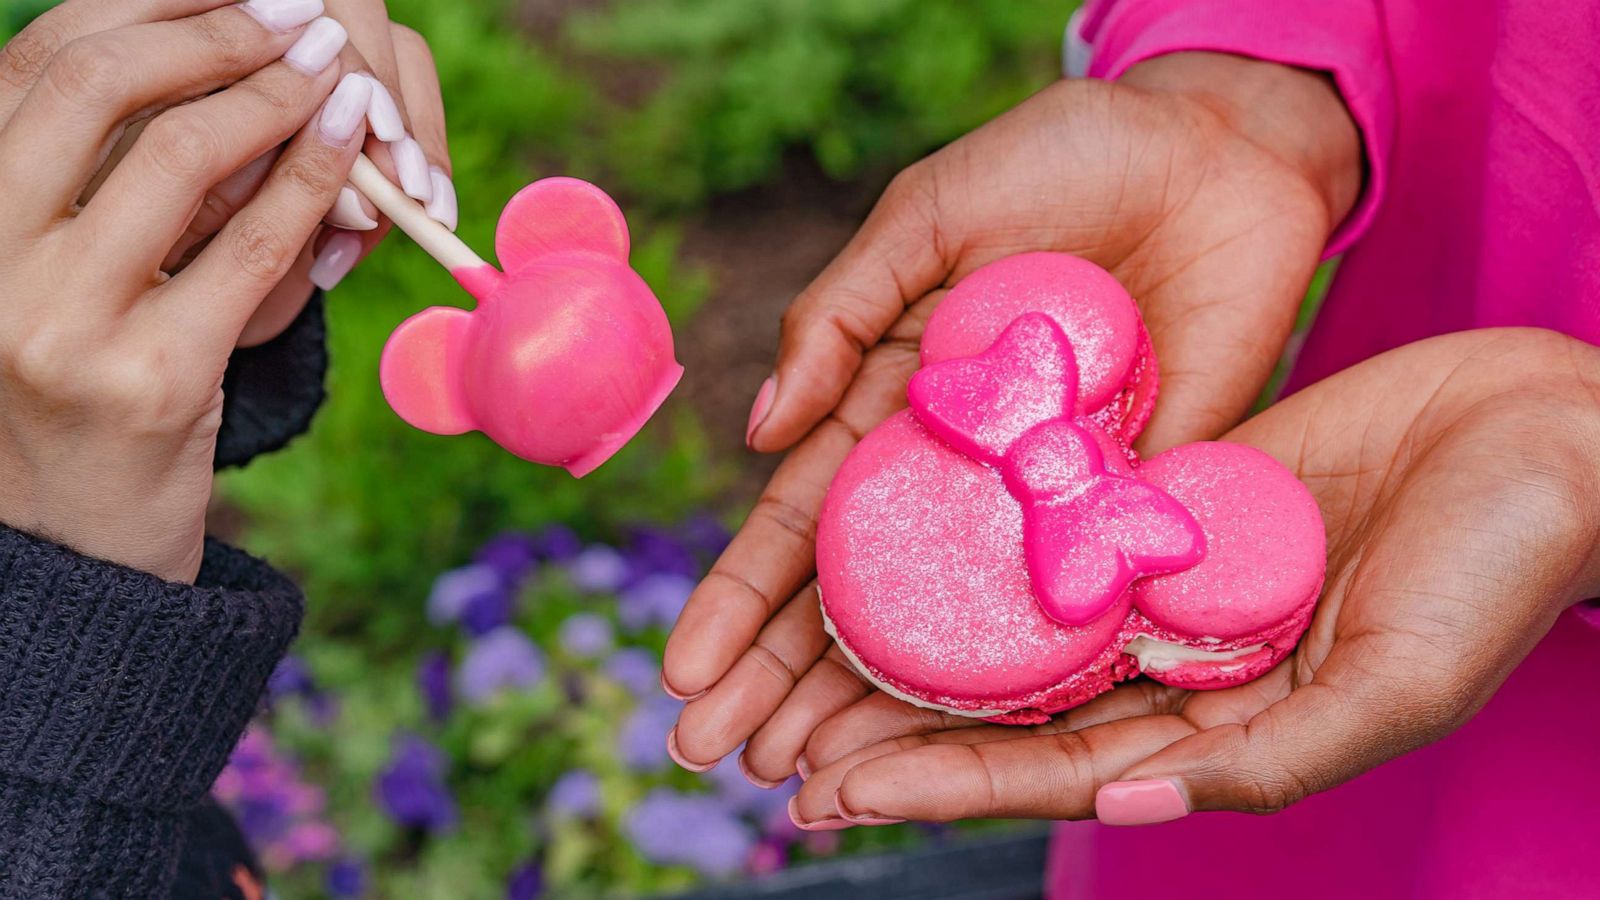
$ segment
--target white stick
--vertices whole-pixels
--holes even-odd
[[[485,266],[486,262],[448,228],[428,216],[423,207],[388,180],[372,161],[362,154],[357,160],[348,180],[400,229],[435,259],[452,272]]]

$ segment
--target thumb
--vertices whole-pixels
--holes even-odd
[[[754,450],[777,451],[794,444],[836,407],[857,372],[865,352],[876,344],[911,304],[941,284],[951,271],[940,251],[939,223],[931,170],[927,163],[919,163],[897,175],[851,242],[795,301],[784,315],[776,370],[756,398],[747,432],[747,442]]]
[[[1312,682],[1293,689],[1283,698],[1255,712],[1236,708],[1220,720],[1154,754],[1096,792],[1096,815],[1104,823],[1118,825],[1152,824],[1199,811],[1277,812],[1313,794],[1335,787],[1391,759],[1427,744],[1466,717],[1444,673],[1409,673],[1404,679],[1374,663],[1405,651],[1376,645],[1395,642],[1379,637],[1373,641],[1358,639],[1336,646]]]

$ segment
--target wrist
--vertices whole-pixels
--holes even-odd
[[[1159,56],[1132,66],[1119,81],[1124,84],[1183,97],[1217,116],[1237,134],[1300,173],[1321,198],[1327,214],[1329,234],[1346,218],[1359,197],[1364,177],[1365,162],[1358,129],[1331,78],[1324,73],[1222,53],[1191,51]]]

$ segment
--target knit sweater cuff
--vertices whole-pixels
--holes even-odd
[[[327,348],[323,293],[315,292],[303,311],[282,334],[260,346],[235,351],[228,364],[223,383],[224,404],[215,457],[216,468],[242,466],[256,456],[279,449],[305,430],[326,396],[324,383],[329,361]]]
[[[266,564],[226,545],[209,541],[196,585],[173,584],[0,526],[0,720],[0,775],[70,791],[83,799],[131,810],[176,813],[199,801],[215,779],[256,708],[267,679],[297,631],[304,607],[298,588]]]

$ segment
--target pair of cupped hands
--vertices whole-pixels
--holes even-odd
[[[733,753],[749,779],[769,788],[798,773],[804,780],[790,814],[806,829],[984,817],[1089,818],[1134,825],[1201,810],[1276,811],[1445,735],[1473,716],[1568,606],[1600,590],[1600,349],[1532,328],[1467,332],[1425,340],[1369,360],[1295,394],[1241,424],[1281,356],[1324,245],[1356,200],[1364,172],[1358,134],[1330,81],[1314,73],[1222,55],[1186,52],[1137,65],[1117,83],[1062,81],[898,176],[858,234],[786,313],[773,385],[754,409],[748,440],[757,451],[789,451],[742,529],[691,598],[668,643],[662,683],[687,704],[668,745],[680,765],[702,771]],[[1260,680],[1230,689],[1193,693],[1138,679],[1037,727],[999,726],[919,708],[878,691],[858,676],[824,631],[814,579],[816,520],[831,478],[857,441],[903,405],[925,322],[948,288],[977,267],[1012,254],[1042,250],[1076,253],[1112,271],[1139,302],[1161,364],[1161,399],[1138,447],[1148,455],[1187,441],[1220,438],[1256,446],[1292,468],[1316,495],[1328,528],[1327,581],[1314,621],[1293,655]]]
[[[222,379],[234,349],[267,343],[297,320],[317,285],[330,288],[383,238],[389,224],[345,182],[360,150],[449,228],[456,216],[440,88],[427,44],[416,32],[391,23],[381,0],[66,0],[35,20],[0,51],[0,513],[0,522],[172,581],[191,581],[200,568],[215,449],[222,418]]]

